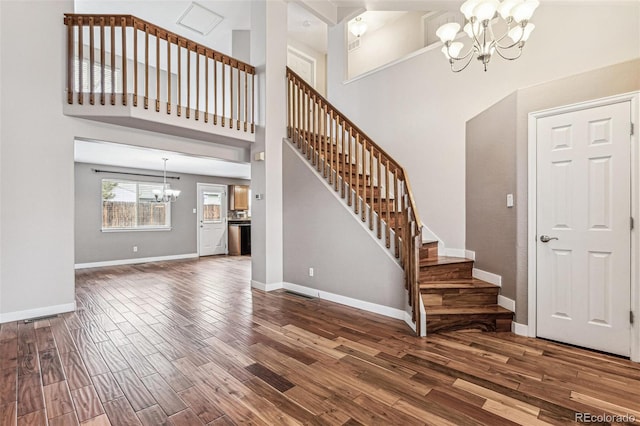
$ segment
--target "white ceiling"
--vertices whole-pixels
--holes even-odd
[[[251,179],[251,168],[249,163],[238,163],[206,157],[192,156],[176,152],[160,150],[107,142],[82,140],[77,139],[75,143],[74,158],[76,162],[122,167],[162,171],[163,167],[162,158],[168,158],[167,165],[167,171],[171,172],[244,179]]]
[[[294,2],[288,3],[288,36],[293,39],[306,45],[321,53],[327,53],[327,24],[311,13],[306,9]]]

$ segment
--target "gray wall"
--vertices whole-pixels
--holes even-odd
[[[101,179],[108,178],[138,181],[160,182],[161,179],[156,178],[92,172],[92,168],[104,170],[162,175],[162,172],[137,169],[133,169],[82,163],[75,163],[75,264],[106,261],[197,253],[197,215],[192,212],[197,206],[197,183],[207,183],[227,185],[236,184],[248,185],[250,181],[170,172],[169,176],[179,176],[180,180],[170,180],[171,187],[182,191],[179,199],[172,204],[171,217],[172,230],[168,231],[101,232]],[[134,254],[132,246],[138,246],[138,251]]]
[[[494,273],[502,276],[502,295],[516,300],[516,250],[517,206],[506,208],[506,197],[507,193],[515,194],[516,184],[516,122],[515,117],[517,95],[513,94],[469,121],[466,126],[466,249],[476,251],[476,268]]]
[[[361,220],[345,207],[342,201],[337,199],[314,172],[296,154],[287,142],[283,148],[283,176],[284,198],[283,203],[284,225],[284,281],[398,309],[405,310],[406,302],[402,268],[374,240],[375,236],[361,225]],[[314,276],[309,278],[308,269],[314,267]]]
[[[479,268],[500,274],[501,270],[505,272],[503,294],[512,299],[514,292],[512,268],[516,269],[515,284],[516,322],[523,324],[528,323],[528,256],[527,247],[528,221],[528,114],[536,111],[633,91],[640,90],[640,60],[636,59],[520,90],[494,105],[468,123],[467,130],[467,147],[477,155],[467,154],[466,172],[467,180],[466,201],[468,210],[466,216],[467,248],[476,251]],[[515,207],[512,212],[504,213],[505,207],[504,191],[513,187],[515,178]],[[493,239],[496,228],[492,218],[504,216],[504,226],[498,228],[502,234],[489,245],[483,245],[482,241]],[[472,183],[469,175],[482,179],[487,185]],[[483,209],[486,217],[476,218],[477,212],[469,208]],[[512,133],[515,124],[515,137],[505,137],[501,148],[498,139]],[[504,256],[504,263],[514,262],[515,254],[515,265],[497,265],[500,257]],[[516,216],[515,230],[513,226],[513,211]],[[483,132],[496,137],[482,137]],[[488,176],[479,177],[483,169]],[[489,201],[500,195],[501,200]],[[498,126],[506,126],[505,130],[498,130]],[[491,120],[482,120],[483,116]]]

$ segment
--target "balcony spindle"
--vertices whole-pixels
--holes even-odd
[[[74,70],[75,66],[74,57],[74,46],[75,26],[72,18],[68,17],[66,18],[67,30],[67,100],[68,104],[73,104],[74,80]]]
[[[237,72],[237,129],[235,130],[240,130],[241,116],[241,81],[240,70],[238,67]]]
[[[218,91],[217,86],[218,88],[217,77],[217,71],[218,67],[215,55],[213,57],[213,63],[214,85],[214,99],[213,103],[214,105],[213,124],[216,125],[217,123],[217,110],[218,99],[217,95]]]
[[[89,96],[89,100],[91,105],[95,105],[95,95],[94,91],[95,85],[95,74],[94,70],[95,62],[95,55],[94,51],[95,47],[94,40],[94,18],[90,16],[89,21],[89,50],[90,48],[89,57],[89,73],[90,77],[89,88],[90,91]],[[79,29],[82,31],[82,28]]]
[[[255,131],[255,105],[256,101],[255,86],[255,74],[252,74],[252,87],[251,91],[252,95],[252,103],[251,101],[252,107],[252,111],[251,118],[252,116],[251,131],[252,135]]]
[[[191,102],[190,104],[191,96],[191,54],[190,45],[189,41],[186,42],[187,64],[187,99],[186,114],[186,118],[188,119],[190,118]]]
[[[225,66],[224,59],[221,63],[222,73],[222,82],[221,80],[222,86],[221,84],[222,92],[222,97],[221,126],[225,128]]]
[[[127,44],[126,39],[127,29],[127,25],[126,18],[122,16],[121,21],[122,57],[122,103],[125,107],[127,104],[127,60],[127,49],[126,51]],[[92,52],[93,54],[93,47]]]
[[[167,101],[166,106],[167,110],[167,114],[171,114],[171,57],[172,50],[171,47],[172,43],[171,42],[171,37],[167,34]]]
[[[115,93],[116,89],[116,80],[115,76],[116,72],[115,40],[115,36],[116,26],[115,17],[110,17],[110,45],[111,53],[110,57],[111,75],[111,94],[110,99],[111,105],[116,105],[116,97]]]
[[[149,93],[149,27],[146,23],[144,26],[145,32],[145,86],[144,107],[146,109],[148,109]]]
[[[373,218],[374,209],[376,198],[374,191],[374,151],[373,146],[370,146],[370,151],[368,156],[369,160],[369,190],[371,198],[369,213],[369,225],[371,231],[374,227]],[[378,189],[380,189],[379,184],[378,185]]]
[[[195,57],[196,61],[196,96],[195,117],[196,122],[199,120],[200,96],[200,58],[198,46],[196,44],[196,53]]]
[[[209,107],[209,58],[205,51],[205,107],[205,112],[204,119],[205,123],[208,123]]]
[[[83,91],[83,62],[84,58],[83,51],[83,19],[81,16],[78,20],[78,83],[78,104],[82,105],[84,96]]]
[[[296,80],[298,100],[296,105],[297,113],[298,118],[297,119],[298,135],[297,136],[298,148],[301,148],[302,142],[301,143],[302,136],[303,122],[304,124],[303,117],[303,106],[302,108],[303,90],[298,84],[297,78]]]
[[[395,253],[396,259],[400,257],[399,227],[402,223],[401,218],[401,208],[399,192],[398,170],[399,169],[395,168],[393,173],[394,187],[394,201],[395,221],[394,225],[395,243]]]
[[[233,128],[233,121],[234,107],[233,103],[234,103],[233,80],[233,68],[229,62],[229,94],[230,92],[229,101],[229,114],[230,112],[229,121],[229,128]]]
[[[334,152],[337,148],[334,140],[335,134],[334,132],[336,125],[334,118],[333,110],[330,110],[329,114],[329,124],[330,128],[329,143],[329,184],[333,186],[334,180],[334,176],[333,172],[334,168]]]
[[[133,100],[133,106],[137,108],[138,102],[137,103],[138,98],[138,45],[137,41],[138,29],[138,25],[137,21],[133,18],[133,60],[134,72],[133,83],[134,87]]]
[[[106,53],[105,44],[105,18],[101,16],[100,21],[100,70],[101,92],[101,99],[100,101],[101,105],[105,105],[106,90],[105,85],[105,60]]]
[[[160,47],[161,41],[158,27],[155,31],[156,45],[156,103],[155,101],[156,112],[160,112],[160,106],[161,80],[160,75],[161,71],[160,64]]]
[[[341,181],[341,198],[345,199],[345,188],[347,172],[346,165],[347,152],[346,147],[346,123],[341,119],[341,138],[342,160],[342,168],[340,174],[342,178]]]
[[[181,55],[182,57],[181,50],[181,39],[177,37],[177,44],[176,42],[177,48],[177,116],[179,117],[181,116],[182,94],[182,74]]]
[[[248,73],[245,67],[244,76],[244,94],[245,92],[244,101],[244,132],[248,132]]]
[[[391,211],[391,198],[390,187],[390,176],[389,159],[387,159],[385,165],[385,200],[386,220],[385,239],[387,248],[390,248],[390,239]],[[394,221],[396,218],[394,215]]]

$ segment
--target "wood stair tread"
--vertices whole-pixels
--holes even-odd
[[[443,307],[431,307],[427,309],[427,316],[440,315],[502,315],[506,316],[513,315],[513,312],[498,305],[486,305],[482,306],[472,306],[450,307],[451,306]]]
[[[463,263],[470,263],[475,262],[471,259],[457,257],[443,256],[438,256],[437,259],[420,259],[420,266],[424,266],[426,267],[444,265]]]
[[[485,288],[499,288],[499,286],[474,278],[469,279],[463,279],[440,281],[428,281],[420,283],[420,290],[439,289],[451,289],[460,288],[464,289]]]

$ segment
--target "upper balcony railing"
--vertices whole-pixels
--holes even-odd
[[[206,123],[253,133],[255,129],[255,67],[171,32],[131,15],[93,15],[65,14],[64,22],[68,30],[67,51],[67,100],[69,104],[132,105],[136,108],[140,104],[146,109],[155,107],[156,111],[196,120],[202,119]]]

